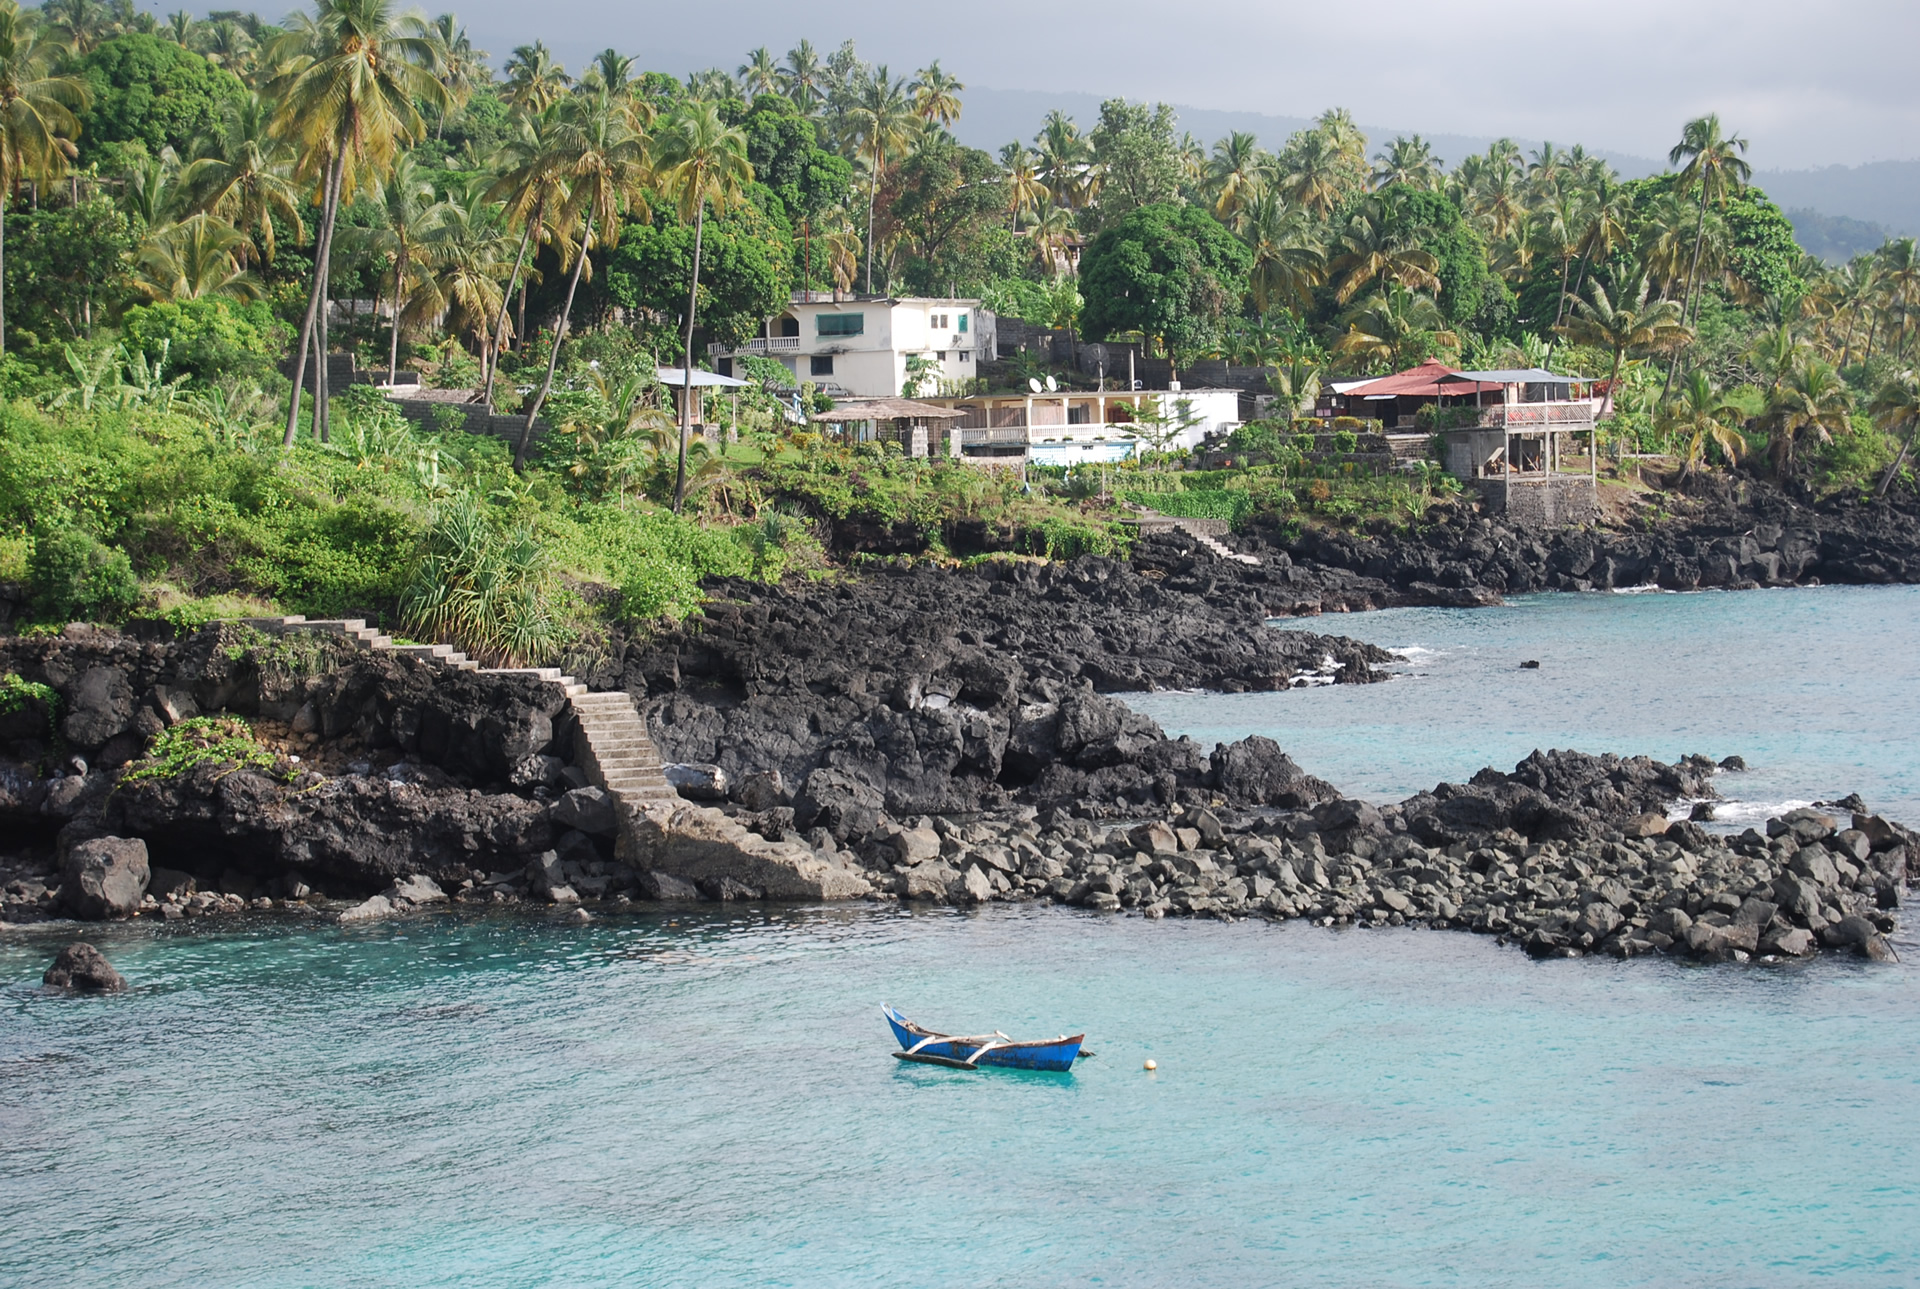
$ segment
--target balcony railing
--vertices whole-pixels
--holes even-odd
[[[1556,427],[1573,428],[1590,428],[1594,422],[1593,403],[1586,401],[1502,405],[1479,409],[1478,425],[1482,428],[1522,429]]]
[[[801,344],[801,337],[759,337],[737,345],[729,345],[718,342],[710,342],[708,349],[710,355],[729,353],[758,353],[799,351]]]

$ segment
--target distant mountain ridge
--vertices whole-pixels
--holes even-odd
[[[1832,259],[1840,247],[1857,245],[1873,225],[1890,235],[1920,235],[1920,159],[1808,170],[1755,171],[1754,181],[1777,204],[1817,218],[1803,221],[1811,231],[1821,215],[1845,221],[1807,235],[1822,242],[1821,249],[1802,241],[1808,252]],[[1102,96],[1068,91],[1009,90],[970,86],[964,95],[965,112],[953,131],[965,144],[994,151],[1011,140],[1031,141],[1047,111],[1057,108],[1073,117],[1084,131],[1096,121]],[[1291,134],[1312,124],[1310,119],[1175,105],[1182,128],[1209,144],[1235,130],[1253,132],[1268,149],[1278,149]],[[1469,154],[1484,152],[1495,137],[1437,133],[1359,123],[1375,150],[1400,134],[1420,133],[1450,167]],[[1563,148],[1578,141],[1613,165],[1623,178],[1640,178],[1666,170],[1666,161],[1601,148],[1584,139],[1553,140]],[[1537,149],[1541,140],[1513,136],[1523,149]]]

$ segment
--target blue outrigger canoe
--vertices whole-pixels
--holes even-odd
[[[892,1054],[896,1059],[971,1070],[992,1066],[1048,1071],[1069,1071],[1077,1058],[1093,1054],[1081,1052],[1084,1034],[1031,1043],[1016,1042],[999,1033],[975,1036],[952,1036],[930,1031],[910,1021],[889,1006],[883,1005],[883,1012],[902,1049]]]

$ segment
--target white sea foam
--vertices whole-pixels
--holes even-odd
[[[1653,582],[1629,587],[1619,587],[1611,588],[1612,593],[1618,595],[1661,594],[1669,593],[1676,594],[1678,592],[1668,592]]]

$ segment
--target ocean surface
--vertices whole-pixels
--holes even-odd
[[[53,998],[33,983],[63,937],[44,930],[0,939],[0,1276],[9,1286],[1054,1285],[1177,1286],[1912,1286],[1920,1260],[1920,979],[1913,968],[1835,959],[1779,968],[1698,968],[1665,961],[1535,961],[1467,933],[1130,920],[1062,910],[752,912],[607,917],[585,928],[531,917],[436,917],[364,928],[257,924],[210,934],[127,926],[90,931],[136,986],[118,998]],[[1069,1074],[965,1073],[892,1061],[881,1002],[940,1027],[1041,1037],[1084,1028],[1095,1055]]]
[[[348,928],[299,917],[84,928],[134,984],[120,997],[59,998],[37,980],[73,927],[0,929],[0,1283],[9,1286],[854,1286],[894,1284],[1535,1288],[1913,1286],[1920,1270],[1920,936],[1900,931],[1901,966],[1835,958],[1773,967],[1598,959],[1538,962],[1468,933],[1136,920],[1063,909],[755,909],[705,906],[562,923],[542,914],[432,915]],[[1920,590],[1839,590],[1536,598],[1493,611],[1414,610],[1300,623],[1410,649],[1407,674],[1387,684],[1248,696],[1151,695],[1135,700],[1173,729],[1211,740],[1271,733],[1313,773],[1388,798],[1544,747],[1746,756],[1756,768],[1720,782],[1751,805],[1857,790],[1895,815],[1920,822],[1915,750]],[[940,1029],[1040,1037],[1084,1029],[1094,1056],[1066,1075],[945,1071],[892,1061],[881,1002]]]
[[[1484,609],[1417,608],[1277,621],[1275,627],[1354,637],[1405,654],[1393,681],[1371,686],[1328,686],[1249,696],[1168,692],[1122,696],[1128,705],[1207,745],[1260,733],[1274,738],[1306,770],[1371,801],[1398,800],[1443,781],[1464,782],[1484,765],[1509,770],[1535,748],[1644,754],[1669,762],[1691,753],[1745,758],[1749,771],[1719,776],[1721,827],[1743,828],[1785,808],[1857,792],[1876,810],[1920,826],[1920,586],[1807,588],[1738,592],[1532,595]]]

